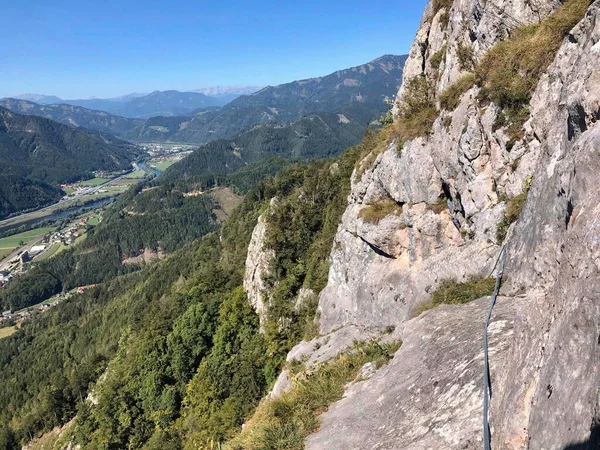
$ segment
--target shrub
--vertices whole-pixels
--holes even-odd
[[[497,235],[496,233],[497,242],[500,243],[505,240],[510,225],[516,221],[519,217],[525,204],[528,194],[528,188],[524,192],[517,196],[509,199],[506,204],[506,209],[504,217],[497,226]]]
[[[385,126],[389,125],[393,123],[393,117],[392,110],[389,110],[387,113],[381,116],[380,115],[379,121],[381,125]]]
[[[437,288],[432,294],[431,301],[419,306],[414,315],[415,317],[426,311],[442,304],[463,304],[492,294],[494,289],[495,279],[493,278],[472,277],[465,282],[459,282],[455,280],[445,280],[441,281]]]
[[[433,0],[432,8],[433,10],[433,15],[435,16],[440,10],[444,9],[447,11],[451,8],[453,4],[453,0]]]
[[[464,71],[470,71],[474,69],[474,58],[473,51],[472,47],[462,44],[464,43],[459,43],[457,49],[457,55],[459,62],[460,69]]]
[[[327,410],[328,406],[342,398],[346,385],[356,379],[357,375],[364,364],[372,362],[378,367],[389,362],[402,343],[384,344],[373,340],[365,343],[357,343],[352,349],[317,367],[315,371],[296,381],[292,388],[277,398],[264,401],[253,415],[242,433],[226,444],[225,448],[229,450],[252,450],[275,449],[300,450],[304,448],[304,438],[319,428],[318,415]]]
[[[402,106],[401,104],[399,118],[395,124],[398,137],[404,142],[427,134],[431,131],[433,124],[438,116],[438,111],[435,105],[434,94],[426,77],[422,75],[415,77],[408,81],[406,87]]]
[[[479,83],[482,87],[481,98],[493,102],[504,109],[508,122],[514,126],[511,134],[518,139],[520,135],[514,128],[520,129],[529,115],[525,107],[529,102],[540,77],[553,60],[565,36],[581,20],[592,0],[568,0],[539,24],[525,26],[516,30],[511,38],[496,45],[483,57],[476,69]]]
[[[474,74],[466,74],[460,78],[441,93],[440,98],[439,96],[440,105],[443,110],[452,111],[459,105],[461,97],[476,83],[476,78]]]
[[[445,43],[440,50],[432,55],[429,60],[431,67],[436,71],[438,71],[442,63],[445,62],[447,50],[447,46]]]
[[[378,224],[382,219],[392,214],[399,215],[402,213],[402,208],[399,204],[392,200],[382,202],[373,204],[374,205],[369,205],[360,210],[358,217],[362,219],[366,222],[374,224]]]

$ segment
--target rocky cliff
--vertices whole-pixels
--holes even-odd
[[[382,152],[369,154],[354,172],[350,197],[331,252],[329,280],[318,301],[321,338],[294,348],[287,360],[304,359],[309,366],[350,346],[353,340],[379,334],[386,329],[405,342],[392,361],[369,379],[350,385],[344,398],[322,415],[321,430],[306,441],[308,449],[377,449],[482,448],[481,416],[483,355],[481,337],[487,297],[465,305],[442,306],[415,317],[443,280],[466,281],[471,277],[485,278],[492,274],[501,245],[506,242],[508,251],[505,280],[490,328],[490,350],[493,393],[491,411],[493,448],[524,449],[598,448],[600,360],[600,304],[597,299],[600,282],[598,157],[600,142],[600,2],[512,1],[455,0],[429,2],[412,48],[394,110],[397,124],[412,96],[411,79],[426,79],[438,113],[429,133],[408,140],[396,138]],[[490,96],[484,83],[473,82],[459,91],[451,108],[439,100],[470,73],[486,70],[499,43],[555,28],[566,16],[577,18],[533,86],[530,100],[519,111],[522,119],[506,120],[515,111]],[[290,385],[285,371],[277,385],[276,394]],[[373,220],[373,211],[387,211]]]

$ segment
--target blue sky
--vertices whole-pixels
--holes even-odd
[[[422,0],[293,0],[229,0],[225,1],[181,0],[102,0],[13,0],[3,3],[0,30],[2,49],[0,64],[0,97],[29,92],[55,95],[65,98],[111,97],[128,93],[171,89],[186,90],[219,85],[273,85],[328,73],[363,63],[382,55],[408,53],[426,1]]]

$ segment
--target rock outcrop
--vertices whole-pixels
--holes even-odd
[[[347,207],[333,245],[329,281],[319,298],[320,330],[323,335],[343,336],[342,329],[381,330],[393,325],[404,343],[392,362],[365,381],[351,385],[344,398],[323,414],[321,430],[307,440],[307,449],[380,449],[481,448],[482,354],[481,332],[486,299],[462,306],[443,306],[413,319],[414,312],[444,278],[462,281],[471,276],[489,276],[500,249],[498,227],[505,216],[508,199],[530,190],[521,219],[508,230],[507,279],[490,328],[493,390],[491,421],[494,449],[543,449],[598,448],[600,413],[600,218],[600,187],[596,181],[600,168],[600,2],[594,2],[583,19],[565,39],[555,59],[542,78],[530,104],[531,118],[524,126],[524,136],[515,142],[499,124],[500,107],[478,101],[479,88],[475,86],[463,94],[456,110],[440,114],[428,136],[404,142],[400,152],[395,141],[363,172],[355,172]],[[451,8],[434,11],[433,1],[427,7],[404,73],[404,82],[397,99],[401,105],[410,79],[425,74],[440,93],[459,78],[465,69],[459,53],[470,53],[473,64],[517,27],[538,22],[561,6],[560,2],[454,0]],[[396,202],[398,209],[375,224],[364,220],[362,210],[381,201]],[[300,344],[290,355],[302,353],[309,362],[315,359],[314,342]],[[350,344],[338,338],[336,349]]]
[[[267,229],[267,221],[263,213],[258,219],[257,225],[254,228],[248,250],[245,268],[245,274],[243,282],[244,289],[251,304],[259,316],[262,324],[265,319],[266,309],[264,296],[266,292],[267,287],[264,279],[268,276],[270,263],[274,257],[274,251],[267,249],[265,244]]]

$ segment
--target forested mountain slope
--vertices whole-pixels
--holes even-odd
[[[142,151],[137,147],[108,135],[67,126],[41,117],[21,115],[0,107],[0,176],[8,182],[1,187],[0,210],[0,218],[13,212],[45,204],[57,199],[58,191],[52,187],[60,183],[70,182],[92,177],[92,172],[96,170],[116,171],[131,168],[131,162],[141,155]]]
[[[123,137],[145,121],[141,119],[133,119],[110,114],[103,111],[88,109],[76,106],[64,104],[49,104],[43,105],[24,100],[7,98],[0,101],[0,106],[20,114],[40,116],[57,122],[75,127],[81,127],[100,132],[111,134],[118,137]]]
[[[227,174],[270,157],[278,157],[290,160],[303,160],[332,156],[359,142],[364,133],[364,125],[367,121],[360,121],[352,115],[352,106],[338,112],[316,113],[302,118],[288,125],[259,125],[238,134],[230,139],[220,139],[204,145],[187,157],[170,167],[164,175],[166,179],[173,179],[201,175],[208,172]]]
[[[238,211],[225,222],[219,234],[213,233],[175,252],[165,260],[145,267],[142,271],[118,277],[86,293],[66,301],[56,309],[33,320],[14,336],[0,341],[0,374],[8,382],[0,395],[0,438],[9,447],[64,422],[78,412],[77,424],[69,437],[85,448],[175,448],[208,445],[211,440],[227,438],[239,427],[279,372],[287,351],[306,333],[311,333],[311,322],[314,315],[314,297],[298,310],[289,307],[286,299],[297,294],[303,286],[318,291],[326,282],[329,243],[336,229],[348,190],[348,180],[360,148],[349,151],[339,159],[286,167],[281,173],[249,191]],[[280,285],[279,315],[286,318],[286,327],[278,327],[279,319],[274,315],[264,336],[258,333],[259,319],[246,299],[242,286],[246,252],[257,217],[269,207],[277,216],[271,238],[282,256],[273,283],[278,284],[294,272],[295,282]],[[87,394],[88,384],[101,379],[93,389],[96,407],[81,401]],[[138,208],[165,208],[138,200]],[[272,197],[281,199],[280,207],[268,206]],[[299,220],[288,223],[288,214],[293,213]],[[88,250],[100,242],[92,237]]]
[[[170,138],[175,142],[204,143],[212,140],[229,137],[258,124],[293,122],[304,116],[314,113],[339,110],[351,104],[355,104],[364,111],[364,116],[377,117],[386,111],[385,99],[393,97],[401,81],[403,68],[406,56],[386,55],[369,63],[348,69],[338,71],[327,76],[294,82],[272,87],[267,87],[256,93],[239,97],[219,110],[212,113],[196,115],[183,129]]]

